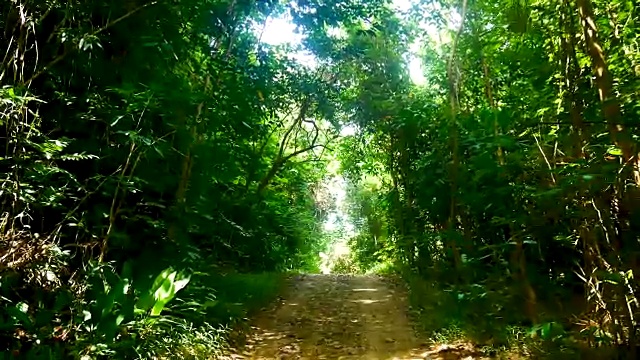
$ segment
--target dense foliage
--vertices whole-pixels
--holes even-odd
[[[128,348],[158,336],[158,316],[173,295],[190,282],[179,304],[169,312],[186,327],[202,325],[201,312],[225,313],[220,302],[225,282],[207,280],[212,274],[315,269],[322,244],[321,222],[327,212],[314,203],[315,184],[324,176],[323,152],[335,137],[337,110],[331,101],[337,90],[327,70],[302,68],[286,54],[288,50],[263,44],[254,28],[282,10],[278,2],[202,1],[10,1],[0,4],[0,46],[3,52],[0,89],[2,236],[0,247],[0,349],[17,355],[51,357],[110,355],[116,346]],[[214,337],[215,330],[202,329],[184,333]],[[156,353],[178,351],[168,346],[151,350]],[[256,282],[257,288],[274,282]]]
[[[637,342],[640,199],[640,164],[637,147],[640,83],[639,14],[633,1],[571,0],[415,1],[412,8],[399,12],[387,0],[300,0],[291,2],[231,0],[11,0],[0,3],[0,111],[1,139],[0,349],[16,355],[47,358],[113,356],[133,357],[202,356],[219,341],[215,327],[246,315],[246,309],[232,308],[241,296],[251,309],[264,305],[248,299],[275,297],[279,277],[231,274],[296,270],[316,271],[326,235],[321,229],[332,201],[319,201],[330,158],[337,158],[349,183],[347,209],[359,233],[350,240],[354,260],[362,269],[393,262],[414,276],[458,292],[457,300],[481,299],[483,317],[536,326],[558,321],[590,345],[627,345],[633,350]],[[287,13],[305,39],[300,46],[314,55],[313,65],[300,64],[293,45],[270,46],[260,40],[267,20]],[[421,44],[424,84],[412,83],[406,62],[414,43]],[[340,137],[345,123],[357,133]],[[172,341],[160,340],[173,331]]]
[[[364,268],[382,260],[400,263],[414,273],[448,287],[460,296],[449,299],[469,307],[471,298],[482,304],[468,321],[478,323],[478,311],[494,320],[487,328],[495,330],[505,320],[514,324],[547,324],[556,321],[591,345],[637,345],[638,281],[640,221],[637,128],[640,119],[639,90],[638,14],[632,1],[567,1],[423,2],[404,25],[408,31],[426,21],[440,29],[439,35],[428,36],[422,51],[426,82],[420,87],[407,82],[407,73],[390,54],[398,54],[395,24],[385,24],[375,37],[378,46],[354,64],[360,73],[354,101],[360,110],[354,117],[362,133],[343,142],[343,168],[354,182],[350,203],[352,217],[365,225],[351,241],[356,250],[354,257]]]

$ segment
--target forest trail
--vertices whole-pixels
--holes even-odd
[[[389,280],[379,276],[303,275],[292,280],[284,299],[275,310],[263,312],[256,318],[245,347],[240,354],[228,355],[226,359],[365,359],[373,360],[440,359],[474,359],[466,349],[453,347],[440,347],[435,350],[416,336],[407,314],[408,304],[403,290],[393,285]]]

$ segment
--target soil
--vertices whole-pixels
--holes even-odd
[[[390,279],[374,275],[368,276],[334,275],[302,275],[292,279],[284,298],[275,309],[266,310],[254,320],[252,330],[244,347],[223,358],[228,359],[348,359],[386,360],[433,359],[476,359],[472,350],[462,345],[441,345],[437,347],[416,335],[407,314],[408,304],[404,290]]]

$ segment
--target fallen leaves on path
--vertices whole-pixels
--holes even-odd
[[[464,359],[479,359],[471,345],[446,345],[435,347],[419,339],[415,334],[406,313],[407,301],[404,292],[390,285],[386,279],[379,276],[315,275],[303,275],[293,279],[288,294],[275,311],[266,311],[257,317],[253,331],[243,349],[227,356],[223,359],[280,359],[284,360],[305,359],[327,359],[346,360],[353,359],[386,360],[439,359],[443,360]]]

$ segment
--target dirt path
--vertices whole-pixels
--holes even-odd
[[[231,355],[230,359],[368,359],[372,360],[403,359],[436,359],[441,357],[429,357],[428,347],[416,337],[406,314],[408,307],[404,294],[379,276],[304,275],[293,281],[287,297],[275,312],[264,312],[255,321],[254,332],[241,355]]]

